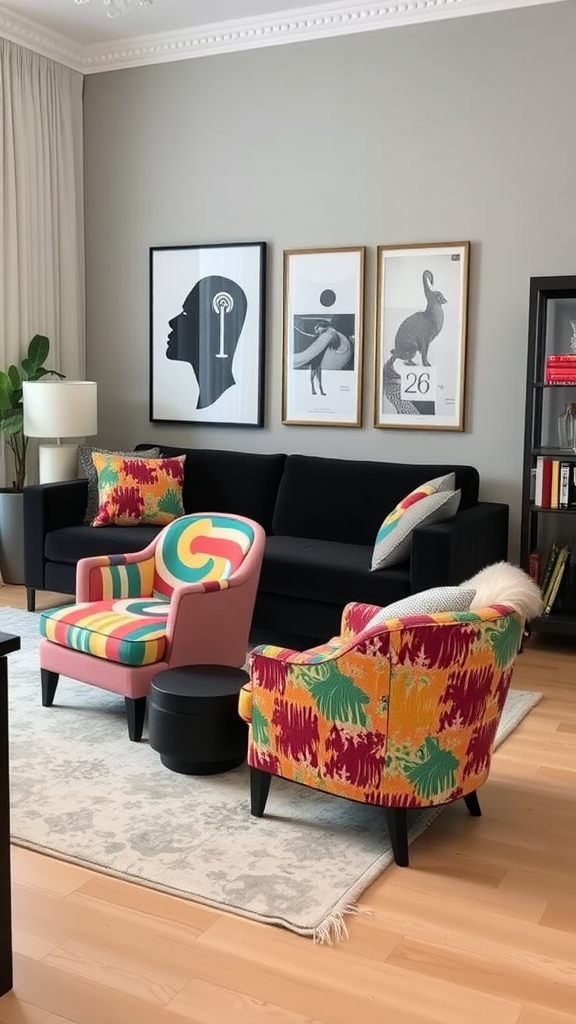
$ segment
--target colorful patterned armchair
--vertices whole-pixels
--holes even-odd
[[[60,674],[124,695],[130,740],[141,740],[147,696],[153,676],[164,669],[187,664],[217,664],[236,667],[244,665],[264,548],[265,532],[259,524],[242,516],[205,513],[179,517],[163,529],[149,546],[140,552],[82,559],[78,564],[76,603],[47,611],[41,614],[39,656],[41,670],[43,707],[52,706]]]
[[[471,815],[481,815],[476,791],[488,778],[494,738],[511,679],[513,663],[518,652],[522,628],[521,618],[511,607],[497,605],[474,612],[444,613],[389,620],[372,628],[367,624],[380,609],[362,604],[348,604],[343,612],[341,634],[325,645],[302,653],[263,645],[251,652],[249,681],[240,697],[240,714],[249,724],[248,760],[251,777],[251,814],[262,817],[273,774],[332,794],[385,808],[395,862],[403,867],[408,865],[407,809],[445,804],[463,797]]]

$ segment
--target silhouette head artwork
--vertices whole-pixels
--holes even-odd
[[[169,320],[170,330],[166,358],[190,363],[197,379],[199,390],[196,408],[201,409],[211,406],[222,394],[236,383],[232,371],[232,363],[245,320],[247,308],[247,298],[243,289],[234,281],[225,277],[215,275],[202,278],[196,283],[184,301],[181,313]]]

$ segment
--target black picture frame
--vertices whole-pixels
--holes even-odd
[[[211,424],[221,426],[262,427],[264,422],[264,347],[266,283],[266,242],[236,242],[151,247],[149,259],[150,285],[150,393],[149,416],[151,422]]]

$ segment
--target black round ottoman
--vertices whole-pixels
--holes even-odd
[[[148,704],[148,725],[150,746],[159,753],[162,764],[173,771],[186,774],[204,775],[227,771],[240,765],[245,759],[247,751],[247,725],[238,715],[238,699],[241,688],[249,679],[248,673],[241,669],[216,665],[194,665],[168,669],[157,674],[152,681]]]

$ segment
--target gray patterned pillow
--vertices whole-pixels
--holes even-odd
[[[458,510],[461,494],[460,489],[456,491],[441,490],[424,497],[412,504],[402,505],[410,499],[411,495],[396,507],[383,523],[377,535],[372,558],[371,571],[376,571],[399,563],[410,557],[412,534],[416,527],[440,522],[454,516]]]
[[[132,450],[110,450],[91,445],[84,445],[79,447],[79,473],[88,479],[88,494],[86,511],[84,521],[84,525],[91,525],[97,513],[99,504],[98,493],[98,476],[92,460],[92,452],[122,456],[135,456],[143,458],[160,458],[160,448],[156,447],[136,451]]]
[[[408,596],[381,609],[370,621],[367,628],[382,624],[389,619],[403,618],[409,616],[447,612],[460,612],[469,610],[476,593],[472,588],[466,589],[462,586],[447,586],[433,588]]]

